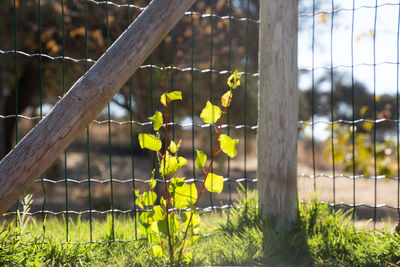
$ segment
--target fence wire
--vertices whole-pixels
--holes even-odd
[[[186,118],[177,105],[173,106],[171,126],[173,138],[188,137],[187,158],[191,158],[192,170],[187,172],[189,183],[202,183],[195,171],[195,148],[212,146],[212,125],[199,123],[196,117],[199,99],[213,99],[218,95],[222,82],[237,67],[243,76],[238,110],[233,110],[222,127],[241,141],[240,159],[225,158],[219,162],[217,167],[225,176],[224,198],[211,194],[199,209],[203,212],[228,210],[232,208],[238,185],[254,189],[257,182],[254,166],[255,154],[253,143],[257,128],[256,120],[254,119],[258,76],[257,53],[251,45],[258,37],[253,34],[259,30],[258,1],[245,0],[235,1],[228,0],[222,8],[212,1],[203,1],[186,13],[179,25],[169,34],[159,50],[153,53],[121,90],[125,103],[121,103],[114,99],[99,117],[90,124],[84,133],[45,174],[37,179],[32,190],[36,199],[29,215],[42,217],[43,222],[47,216],[65,216],[65,242],[71,242],[68,216],[87,215],[90,223],[90,239],[86,242],[126,242],[115,237],[115,216],[125,214],[134,216],[136,228],[138,209],[135,204],[135,189],[143,189],[149,182],[149,172],[155,165],[155,157],[142,154],[137,147],[137,133],[150,129],[151,123],[146,120],[157,108],[158,91],[153,69],[161,69],[163,63],[174,70],[170,88],[182,85],[187,92]],[[309,57],[299,61],[300,80],[309,79],[307,88],[299,84],[306,98],[309,113],[299,119],[299,142],[304,142],[311,153],[299,156],[299,163],[303,164],[306,158],[311,158],[307,171],[300,170],[298,175],[302,201],[306,200],[311,192],[322,193],[321,200],[334,208],[352,208],[354,220],[362,208],[372,209],[374,213],[366,215],[376,223],[379,218],[378,209],[393,209],[400,217],[399,102],[399,55],[400,3],[394,2],[363,4],[353,0],[351,7],[339,1],[302,0],[300,4],[299,20],[300,24],[299,41],[308,43]],[[73,81],[75,71],[83,74],[96,62],[95,58],[101,55],[89,44],[96,31],[92,28],[90,15],[102,16],[105,25],[100,25],[105,51],[119,32],[126,28],[147,5],[141,1],[126,1],[122,4],[111,1],[83,0],[79,9],[82,26],[72,30],[71,21],[69,4],[59,1],[59,35],[56,44],[59,49],[52,50],[46,37],[50,26],[43,24],[42,4],[38,0],[36,6],[37,29],[36,48],[33,52],[23,45],[18,33],[24,22],[18,15],[23,5],[14,1],[7,8],[13,9],[13,48],[0,47],[0,58],[15,67],[7,79],[7,86],[14,88],[15,100],[14,113],[0,113],[1,122],[13,120],[14,143],[17,144],[25,132],[46,116],[46,108],[54,103],[54,98],[63,96]],[[399,9],[396,36],[397,55],[390,60],[378,60],[376,42],[379,37],[379,11],[387,7]],[[33,62],[38,65],[38,109],[30,114],[21,109],[21,65]],[[355,57],[357,14],[366,10],[374,10],[372,33],[367,36],[372,43],[373,62],[361,61]],[[395,104],[389,116],[379,117],[382,112],[376,72],[377,67],[392,66],[396,68],[395,82]],[[363,105],[359,99],[357,70],[373,69],[373,82],[366,94],[372,98],[367,115],[363,115],[355,108]],[[339,27],[350,28],[350,64],[336,64],[335,35]],[[93,240],[94,219],[111,214],[112,227],[110,240]],[[350,106],[344,114],[337,111],[337,95],[341,94],[339,78],[347,75],[350,94],[340,100]],[[378,199],[380,180],[395,186],[395,202],[380,203]],[[388,163],[393,170],[389,173],[380,173],[381,149],[383,144],[394,151],[390,155],[393,160]],[[373,201],[359,201],[357,181],[363,184],[372,181]],[[71,31],[79,29],[84,43],[79,45],[85,56],[69,55],[77,47],[69,46],[73,41]],[[49,96],[46,71],[55,65],[54,81],[61,89]],[[368,155],[374,160],[362,173],[358,167],[362,162],[361,149],[372,147]],[[350,201],[348,190],[345,197],[341,196],[340,178],[351,182]],[[137,117],[137,101],[146,101],[144,115]],[[389,131],[394,142],[385,145],[383,134]],[[126,20],[119,30],[115,28],[116,20],[122,17]],[[5,216],[14,216],[19,207],[17,203]],[[124,116],[117,116],[117,106],[125,106]],[[371,138],[360,143],[357,138],[369,133]],[[135,91],[143,91],[146,97],[135,95]],[[350,14],[350,25],[342,18]],[[307,190],[307,182],[311,180],[312,190]],[[368,124],[372,124],[370,131],[362,128]],[[317,137],[328,133],[328,137],[323,140]],[[350,134],[344,143],[341,135]],[[343,127],[348,127],[347,131],[335,132]],[[73,171],[76,165],[80,165],[81,171]],[[117,169],[126,169],[123,176]],[[329,179],[330,187],[322,180]],[[311,128],[311,137],[305,132]],[[139,239],[135,227],[135,240]],[[321,45],[329,48],[321,51]],[[328,196],[326,187],[332,190]],[[64,195],[62,200],[54,196]],[[117,135],[124,131],[123,138]],[[327,62],[318,59],[329,58]]]
[[[299,62],[300,78],[306,76],[311,89],[308,95],[311,97],[311,120],[300,121],[299,125],[302,129],[311,128],[311,150],[312,164],[311,173],[300,172],[299,178],[311,178],[313,191],[320,193],[322,188],[331,190],[328,201],[333,208],[340,207],[352,208],[354,219],[361,217],[365,220],[372,218],[375,226],[377,221],[388,215],[396,219],[399,215],[399,175],[399,53],[400,3],[396,1],[328,1],[314,1],[299,18],[311,27],[310,39],[306,41],[310,46],[311,52],[307,64],[304,59]],[[377,74],[378,68],[389,70],[395,68],[393,72],[387,71],[387,78]],[[397,14],[389,25],[386,20],[389,10]],[[382,55],[390,41],[392,48],[385,59]],[[382,83],[383,79],[389,81],[389,86]],[[344,46],[340,45],[335,39],[340,39]],[[366,212],[364,208],[372,209],[372,213]],[[366,77],[362,72],[369,73],[371,77]],[[364,16],[366,12],[370,15],[367,20]],[[345,111],[339,111],[340,104]],[[389,207],[393,212],[384,209]],[[325,199],[328,192],[324,191]],[[363,27],[369,23],[369,28]],[[321,109],[322,101],[325,107]],[[347,179],[350,183],[342,182]],[[300,38],[305,35],[300,33]],[[319,157],[323,152],[323,158]]]
[[[248,87],[256,91],[257,68],[248,68],[248,41],[240,43],[245,60],[241,62],[238,54],[233,51],[233,44],[239,37],[248,36],[250,26],[257,33],[258,21],[258,11],[249,16],[250,0],[245,0],[242,9],[234,5],[230,1],[223,7],[217,6],[211,1],[206,1],[184,14],[187,19],[170,32],[160,50],[169,56],[160,59],[160,52],[155,51],[139,69],[142,73],[133,76],[121,90],[121,95],[127,91],[124,116],[117,116],[116,100],[110,102],[97,119],[93,120],[79,140],[70,146],[49,170],[36,180],[31,190],[35,198],[31,211],[26,215],[42,217],[43,222],[50,216],[63,216],[65,220],[65,242],[72,242],[70,220],[79,216],[84,216],[90,221],[90,239],[86,242],[118,242],[115,216],[127,214],[134,216],[135,240],[139,239],[136,228],[139,209],[135,205],[135,189],[143,189],[149,182],[148,178],[155,163],[154,157],[143,154],[137,147],[137,132],[150,131],[151,124],[147,119],[158,107],[157,101],[159,92],[153,69],[162,69],[162,64],[174,70],[171,80],[171,88],[184,85],[189,89],[187,102],[191,102],[191,113],[182,120],[181,109],[177,106],[173,106],[172,119],[169,123],[173,138],[188,136],[191,144],[184,153],[191,159],[194,167],[195,150],[199,145],[199,138],[212,141],[212,132],[214,125],[199,123],[197,102],[199,98],[214,100],[220,92],[214,88],[224,84],[224,80],[237,68],[245,79],[242,87],[246,99]],[[23,4],[12,2],[14,26],[14,49],[0,48],[0,54],[5,60],[9,60],[9,56],[14,56],[15,95],[15,109],[13,113],[2,111],[0,117],[3,121],[14,120],[15,138],[15,145],[24,133],[45,117],[54,100],[63,96],[71,84],[71,69],[86,72],[96,61],[89,54],[102,55],[94,52],[90,42],[91,34],[97,33],[91,27],[90,16],[102,16],[105,25],[100,26],[104,43],[103,50],[107,49],[117,34],[131,23],[146,6],[133,3],[138,1],[127,1],[121,4],[110,1],[83,0],[80,7],[73,7],[83,13],[73,15],[82,17],[81,21],[82,25],[71,25],[71,4],[62,0],[53,4],[59,8],[58,28],[59,36],[55,41],[59,48],[57,51],[49,49],[49,41],[44,39],[50,28],[43,12],[44,6],[48,9],[48,3],[42,3],[38,0],[36,4],[37,46],[34,52],[20,43],[19,30]],[[211,194],[198,209],[205,212],[228,210],[233,207],[234,193],[239,184],[249,185],[257,182],[254,171],[251,178],[247,176],[245,159],[242,164],[235,160],[225,158],[218,161],[218,170],[225,170],[225,164],[229,165],[224,179],[225,186],[222,199]],[[27,62],[33,62],[38,65],[39,95],[40,101],[36,109],[31,113],[18,109],[20,105],[19,87],[21,76],[21,66]],[[239,101],[246,106],[241,109],[243,119],[230,117],[221,128],[240,138],[246,151],[248,130],[254,136],[257,128],[256,120],[252,120],[253,125],[247,125],[247,112],[246,101]],[[111,215],[111,229],[110,240],[94,240],[92,233],[95,229],[94,221],[106,215]],[[46,72],[47,66],[55,66],[53,76],[61,89],[56,92],[47,93]],[[84,53],[71,53],[72,32],[78,29],[83,38],[81,48]],[[183,48],[188,55],[189,62],[181,59],[182,27],[190,30],[183,33],[190,47]],[[148,108],[143,116],[136,116],[134,105],[143,100],[147,102]],[[203,181],[194,169],[188,172],[187,182],[199,184]],[[124,143],[130,143],[129,148],[120,153],[121,137],[115,135],[123,130]],[[220,63],[217,57],[221,55],[221,46],[229,49],[224,52],[228,60],[224,63]],[[116,169],[122,158],[128,170],[122,175]],[[205,83],[209,94],[199,94],[199,83]],[[147,95],[142,99],[135,99],[137,90],[145,90]],[[16,216],[16,210],[20,208],[17,203],[5,216]],[[75,171],[75,163],[71,163],[78,154],[81,170]],[[208,56],[198,57],[197,52],[201,49],[209,51]],[[227,35],[226,44],[218,38],[217,34]],[[114,27],[116,18],[119,18],[121,30]],[[142,165],[149,165],[150,171],[146,175]],[[246,17],[235,16],[241,13],[244,6]],[[240,35],[234,33],[234,27],[240,28]],[[203,49],[197,42],[208,43]],[[239,169],[231,171],[231,165],[245,167],[234,167]],[[209,32],[204,34],[202,27],[206,27]],[[44,236],[47,231],[43,223]],[[100,153],[96,146],[102,146]],[[125,25],[121,18],[125,16]],[[256,80],[249,81],[250,76]],[[164,181],[157,179],[160,184]],[[97,137],[104,133],[102,138]]]

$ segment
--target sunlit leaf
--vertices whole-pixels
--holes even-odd
[[[154,188],[156,185],[156,180],[153,178],[151,178],[149,182],[149,185],[151,189],[155,189]]]
[[[154,206],[152,211],[150,213],[149,217],[151,217],[153,221],[156,221],[163,220],[165,216],[164,215],[164,211],[162,207],[160,206]]]
[[[182,141],[181,139],[178,143],[177,145],[174,141],[171,141],[169,146],[168,149],[171,153],[176,154],[178,151],[180,147]]]
[[[229,107],[232,99],[232,93],[230,90],[226,92],[221,98],[221,103],[223,107]]]
[[[187,205],[192,205],[196,202],[197,198],[197,190],[195,184],[193,183],[189,185],[185,183],[181,186],[176,188],[174,193],[175,207],[179,209],[185,209],[189,206]]]
[[[207,159],[207,155],[203,152],[198,150],[196,150],[197,156],[195,163],[196,168],[200,168],[201,169],[203,168],[205,164]]]
[[[184,178],[175,177],[171,179],[170,183],[171,189],[172,191],[176,189],[175,188],[183,185],[184,183]]]
[[[227,83],[230,88],[233,89],[237,88],[240,84],[240,82],[241,74],[238,74],[238,72],[236,69],[235,72],[227,79]]]
[[[151,224],[153,221],[152,217],[150,216],[150,212],[142,212],[139,217],[140,221],[144,224]]]
[[[212,173],[209,173],[206,178],[205,185],[206,189],[211,192],[221,193],[223,189],[223,177]]]
[[[159,245],[154,245],[156,246],[152,246],[152,250],[153,256],[158,257],[162,257],[163,255],[163,250],[161,246]]]
[[[178,100],[182,100],[182,92],[180,91],[173,91],[167,94],[169,100],[171,101]]]
[[[175,154],[177,151],[177,146],[175,142],[173,141],[171,141],[169,146],[168,149],[171,153]]]
[[[136,198],[135,203],[136,205],[140,207],[140,208],[144,210],[143,197],[144,196],[140,195]]]
[[[172,174],[178,170],[178,161],[176,157],[175,156],[171,156],[168,152],[165,156],[165,158],[161,160],[160,168],[159,170],[161,175],[163,176]]]
[[[149,191],[151,192],[144,192],[143,195],[143,199],[144,205],[149,206],[153,205],[157,198],[157,194],[155,192]]]
[[[221,134],[218,140],[219,140],[222,151],[230,157],[232,158],[236,156],[237,155],[237,151],[236,146],[239,140],[237,139],[231,139],[228,135],[222,134]]]
[[[157,111],[153,116],[148,118],[149,120],[153,122],[153,129],[156,131],[158,131],[161,127],[163,123],[163,117],[161,112]]]
[[[161,95],[160,102],[165,106],[167,105],[167,101],[168,103],[175,100],[182,100],[182,95],[181,91],[173,91],[169,93],[164,93]]]
[[[162,159],[161,162],[159,171],[162,176],[167,175],[171,175],[177,172],[179,170],[178,169],[187,164],[187,160],[185,159],[186,158],[173,156],[167,152],[165,159]]]
[[[139,189],[136,189],[134,192],[136,197],[139,197],[140,193]]]
[[[201,221],[201,219],[198,213],[196,212],[192,214],[191,226],[195,227],[199,225]],[[189,222],[189,220],[192,213],[192,211],[189,211],[183,215],[183,222],[186,226]]]
[[[203,109],[200,115],[200,117],[204,122],[205,123],[213,124],[214,123],[221,117],[221,110],[218,106],[214,105],[209,101],[207,101],[206,107]]]
[[[187,164],[187,160],[183,157],[178,157],[178,169],[182,167]]]
[[[139,142],[140,146],[142,149],[146,148],[151,150],[156,151],[160,150],[162,146],[162,143],[156,136],[148,134],[140,133],[139,136]]]

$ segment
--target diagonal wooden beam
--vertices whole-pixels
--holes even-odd
[[[17,146],[0,162],[0,214],[4,213],[18,198],[25,188],[32,184],[51,164],[79,135],[100,112],[161,41],[176,24],[196,0],[153,0],[149,5],[140,15],[91,68],[91,69],[74,84],[66,95],[58,102],[47,116],[19,142]]]

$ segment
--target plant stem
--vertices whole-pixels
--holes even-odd
[[[168,89],[169,79],[167,79],[164,86],[166,97],[165,95],[166,100],[165,111],[165,125],[164,127],[165,131],[165,135],[163,165],[164,170],[163,171],[163,177],[165,190],[166,204],[165,218],[169,244],[170,260],[171,266],[173,266],[174,255],[173,254],[173,245],[170,231],[169,226],[169,208],[171,200],[170,198],[168,189],[169,185],[166,175],[166,159],[168,147],[168,109],[169,103],[167,95],[168,91]]]
[[[224,109],[218,130],[216,132],[216,137],[213,149],[212,159],[211,157],[206,173],[205,171],[205,176],[201,189],[198,194],[197,200],[193,206],[194,209],[196,209],[200,198],[203,193],[205,190],[205,183],[212,166],[215,158],[218,153],[217,152],[218,140],[221,133],[222,127],[227,111],[227,107],[224,107]],[[182,254],[187,236],[188,230],[192,221],[193,213],[192,211],[185,232],[182,242],[182,247],[179,253],[178,261],[176,266],[180,266],[181,262]]]

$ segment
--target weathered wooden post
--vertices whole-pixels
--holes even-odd
[[[298,211],[297,202],[297,151],[298,91],[297,46],[298,20],[298,0],[262,0],[260,9],[259,50],[259,103],[258,126],[258,165],[257,169],[259,200],[259,208],[264,218],[271,216],[276,217],[278,229],[296,220]]]
[[[161,41],[196,0],[153,0],[141,14],[106,52],[89,71],[76,82],[65,96],[61,99],[47,116],[30,132],[16,146],[0,163],[0,214],[4,213],[17,199],[24,189],[30,185],[66,148],[97,115]]]

